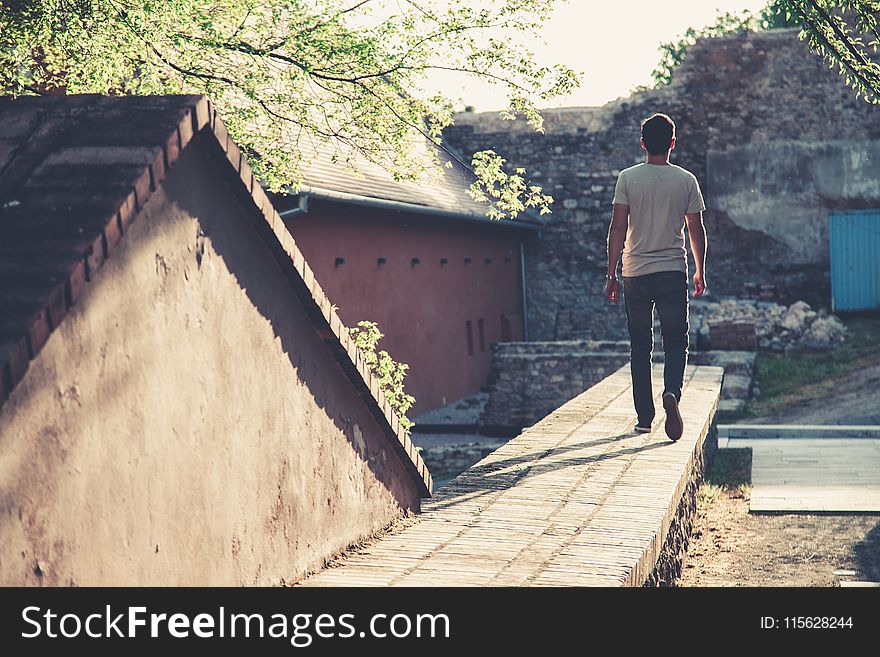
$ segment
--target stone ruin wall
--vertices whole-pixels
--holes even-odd
[[[692,47],[670,85],[609,103],[601,108],[578,107],[544,111],[545,134],[537,134],[522,121],[504,121],[495,113],[459,113],[445,135],[451,145],[467,156],[480,149],[494,149],[513,166],[525,166],[530,177],[554,197],[553,212],[541,236],[525,245],[529,340],[625,339],[626,333],[624,305],[612,306],[603,298],[607,232],[618,171],[645,159],[639,144],[639,122],[655,111],[668,113],[677,123],[678,140],[671,161],[696,173],[709,209],[704,215],[708,236],[708,283],[714,296],[739,295],[753,283],[774,289],[775,300],[787,304],[802,298],[816,308],[830,306],[827,242],[827,207],[876,207],[880,198],[880,120],[877,108],[856,97],[840,76],[799,41],[797,28],[703,39]],[[792,175],[820,176],[845,166],[837,160],[854,142],[863,146],[859,161],[845,167],[849,175],[861,176],[859,184],[837,180],[833,189],[813,190],[807,183],[790,190]],[[829,144],[812,170],[784,165],[786,160],[814,155],[816,145]],[[735,180],[739,159],[757,155],[761,163]],[[713,170],[725,185],[725,189],[712,189]],[[761,176],[761,189],[755,190],[748,177]],[[735,197],[726,185],[738,185]],[[805,230],[812,231],[810,240],[802,239]],[[718,163],[707,171],[707,161]]]

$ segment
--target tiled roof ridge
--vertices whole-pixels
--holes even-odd
[[[396,413],[391,406],[354,342],[266,193],[255,177],[248,162],[228,133],[225,125],[210,101],[203,95],[178,96],[186,105],[183,117],[159,147],[153,160],[137,177],[128,193],[108,220],[100,236],[82,254],[54,289],[44,307],[32,320],[24,335],[0,347],[0,408],[25,374],[30,362],[81,297],[88,283],[115,249],[124,234],[184,150],[195,137],[208,138],[232,167],[240,183],[239,194],[250,199],[257,211],[258,231],[266,241],[275,260],[304,304],[319,335],[330,348],[341,368],[355,386],[379,424],[391,438],[394,447],[425,497],[431,494],[432,478],[415,446],[405,432]]]

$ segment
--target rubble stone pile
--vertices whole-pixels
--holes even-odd
[[[781,351],[796,348],[819,350],[830,350],[846,339],[846,325],[838,318],[822,308],[815,312],[805,301],[797,301],[789,306],[755,299],[724,298],[716,301],[690,299],[689,319],[692,344],[704,349],[714,347],[711,329],[713,325],[736,324],[754,324],[758,347]]]

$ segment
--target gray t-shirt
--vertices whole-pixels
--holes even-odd
[[[629,222],[622,257],[622,276],[637,276],[662,271],[681,271],[687,273],[687,256],[684,237],[685,214],[705,210],[705,205],[697,179],[691,172],[675,164],[657,165],[644,162],[623,170],[618,176],[613,203],[629,205]]]

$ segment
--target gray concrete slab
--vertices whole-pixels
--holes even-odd
[[[779,439],[747,439],[726,438],[726,448],[750,447],[752,451],[752,489],[750,507],[751,512],[880,512],[880,439],[855,438]]]
[[[840,581],[840,587],[845,588],[880,588],[880,582],[860,581]]]

